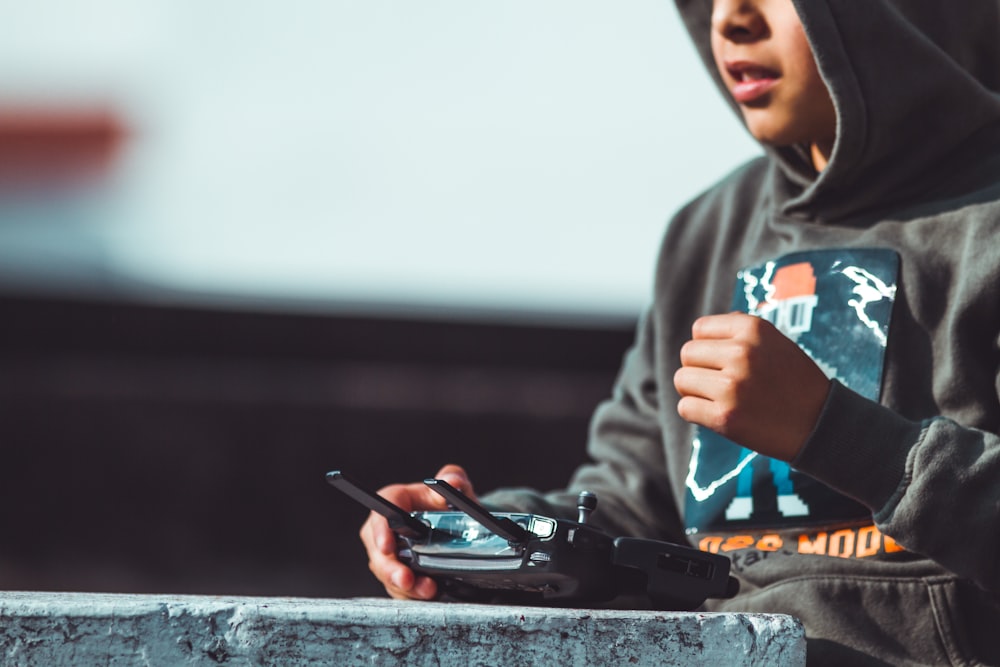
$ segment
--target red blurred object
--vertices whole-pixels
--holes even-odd
[[[71,186],[83,186],[95,184],[108,175],[127,135],[126,127],[120,117],[111,108],[29,107],[0,106],[0,190],[48,190]]]

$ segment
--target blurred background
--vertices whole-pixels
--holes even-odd
[[[481,492],[502,485],[559,486],[582,459],[589,413],[607,394],[649,292],[654,260],[666,221],[679,206],[757,150],[707,77],[669,1],[653,0],[614,4],[594,0],[422,0],[301,0],[296,3],[174,0],[0,0],[0,533],[0,589],[330,596],[377,594],[356,535],[366,512],[323,483],[324,472],[338,467],[373,486],[427,477],[446,461],[464,462]]]

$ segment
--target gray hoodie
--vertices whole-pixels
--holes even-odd
[[[684,207],[668,225],[656,272],[654,301],[640,323],[635,344],[627,354],[612,396],[595,414],[588,451],[594,462],[579,469],[563,491],[502,490],[485,497],[491,505],[572,518],[578,491],[593,490],[601,500],[593,519],[612,533],[681,541],[730,556],[743,590],[733,600],[708,602],[707,609],[790,613],[806,625],[810,664],[1000,664],[1000,93],[1000,3],[996,0],[794,0],[837,112],[837,137],[828,167],[818,175],[802,149],[769,149]],[[765,458],[678,417],[672,377],[679,366],[679,351],[697,317],[735,309],[766,317],[803,348],[834,381],[817,426],[792,466]],[[718,82],[709,47],[710,0],[677,0],[678,8],[711,74]]]

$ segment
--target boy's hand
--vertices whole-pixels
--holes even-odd
[[[433,599],[437,594],[436,582],[425,576],[418,576],[396,558],[396,537],[383,516],[372,512],[360,531],[360,536],[368,554],[370,570],[383,585],[390,596],[399,599]],[[422,483],[391,485],[380,489],[378,493],[406,511],[435,511],[448,509],[444,498]],[[446,465],[434,477],[444,480],[471,498],[475,499],[473,488],[464,469],[455,465]]]
[[[773,458],[789,461],[795,458],[816,423],[831,383],[821,370],[801,349],[766,320],[742,313],[730,313],[699,318],[692,327],[693,338],[681,348],[681,367],[674,376],[675,387],[682,397],[677,408],[681,418],[710,429],[739,444]]]

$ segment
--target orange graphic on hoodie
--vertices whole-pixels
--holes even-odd
[[[818,300],[816,294],[816,276],[812,265],[808,261],[784,266],[776,271],[770,284],[766,298],[760,309],[759,315],[771,322],[786,335],[794,337],[811,329],[813,312]]]

